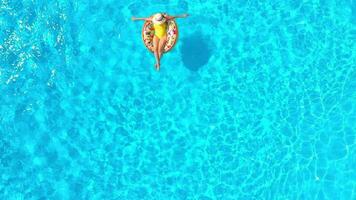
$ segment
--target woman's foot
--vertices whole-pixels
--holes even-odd
[[[160,64],[157,64],[156,62],[155,67],[158,72],[160,68]]]
[[[154,66],[156,66],[156,70],[159,71],[160,69],[160,63],[158,63]]]

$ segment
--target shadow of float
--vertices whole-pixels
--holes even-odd
[[[207,37],[198,32],[187,37],[182,39],[182,45],[181,49],[182,59],[185,66],[187,68],[192,71],[197,71],[206,64],[209,60],[212,54],[212,49],[214,48],[210,45],[212,44],[211,40]]]

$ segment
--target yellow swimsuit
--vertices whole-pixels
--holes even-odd
[[[167,23],[164,23],[160,24],[153,24],[155,32],[155,35],[160,39],[166,35],[167,29]]]

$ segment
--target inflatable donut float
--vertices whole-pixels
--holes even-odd
[[[171,50],[175,45],[178,39],[178,27],[175,21],[173,20],[167,20],[167,40],[164,50],[165,53]],[[144,44],[149,51],[153,52],[153,43],[154,31],[153,22],[151,21],[145,21],[144,25],[142,29],[142,37]]]

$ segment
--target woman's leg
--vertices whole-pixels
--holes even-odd
[[[160,68],[158,67],[160,63],[159,52],[159,38],[156,36],[154,36],[153,41],[153,45],[154,55],[156,60],[155,67],[157,70]]]
[[[160,60],[164,52],[164,48],[167,40],[167,35],[166,35],[160,39],[159,42],[159,46],[158,44],[159,48],[158,46],[159,56],[159,58]]]

